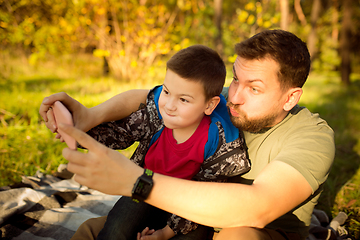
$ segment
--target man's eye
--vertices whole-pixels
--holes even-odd
[[[252,92],[255,93],[259,93],[259,90],[256,88],[251,88]]]

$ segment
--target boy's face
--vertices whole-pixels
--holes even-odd
[[[159,102],[159,110],[164,122],[165,126],[171,129],[180,129],[191,132],[195,131],[203,117],[207,106],[205,99],[204,90],[202,84],[198,82],[189,81],[182,78],[171,70],[167,70],[167,71],[163,85],[163,89],[160,95]]]
[[[279,64],[273,60],[269,58],[258,60],[247,60],[237,56],[233,69],[234,78],[229,88],[229,100],[228,105],[231,118],[234,125],[240,129],[245,131],[256,132],[268,127],[272,127],[284,119],[287,113],[283,108],[288,96],[285,92],[281,89],[277,74],[279,70]]]

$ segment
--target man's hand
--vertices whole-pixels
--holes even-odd
[[[131,196],[131,191],[136,180],[142,173],[143,169],[132,162],[120,153],[117,151],[110,149],[99,143],[84,132],[69,125],[59,124],[59,129],[60,129],[75,139],[79,144],[89,150],[85,153],[67,148],[63,149],[63,157],[69,161],[68,168],[69,171],[75,174],[74,180],[81,184],[100,191],[107,194]]]
[[[137,240],[167,240],[171,238],[175,235],[171,228],[167,225],[162,229],[160,229],[156,231],[153,229],[151,230],[147,227],[140,233],[137,234]]]

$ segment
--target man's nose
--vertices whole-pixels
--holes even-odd
[[[243,105],[245,102],[244,92],[244,88],[239,86],[235,91],[234,91],[232,96],[229,96],[229,101],[233,103],[234,104],[239,105]]]

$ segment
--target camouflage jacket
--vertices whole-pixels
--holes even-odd
[[[221,102],[210,116],[211,120],[209,131],[208,141],[204,155],[204,161],[198,173],[194,176],[193,180],[202,181],[219,181],[224,182],[227,178],[240,175],[250,170],[250,161],[248,157],[246,144],[242,134],[239,130],[232,125],[227,111],[225,99],[221,95]],[[155,142],[164,126],[157,104],[162,87],[158,86],[151,90],[147,98],[147,103],[145,107],[133,113],[128,117],[122,120],[104,123],[90,130],[88,134],[108,147],[114,149],[124,149],[130,146],[138,140],[139,144],[130,159],[141,167],[143,164],[147,151],[153,142]],[[185,234],[197,228],[197,224],[173,214],[169,219],[168,224],[176,234]]]

